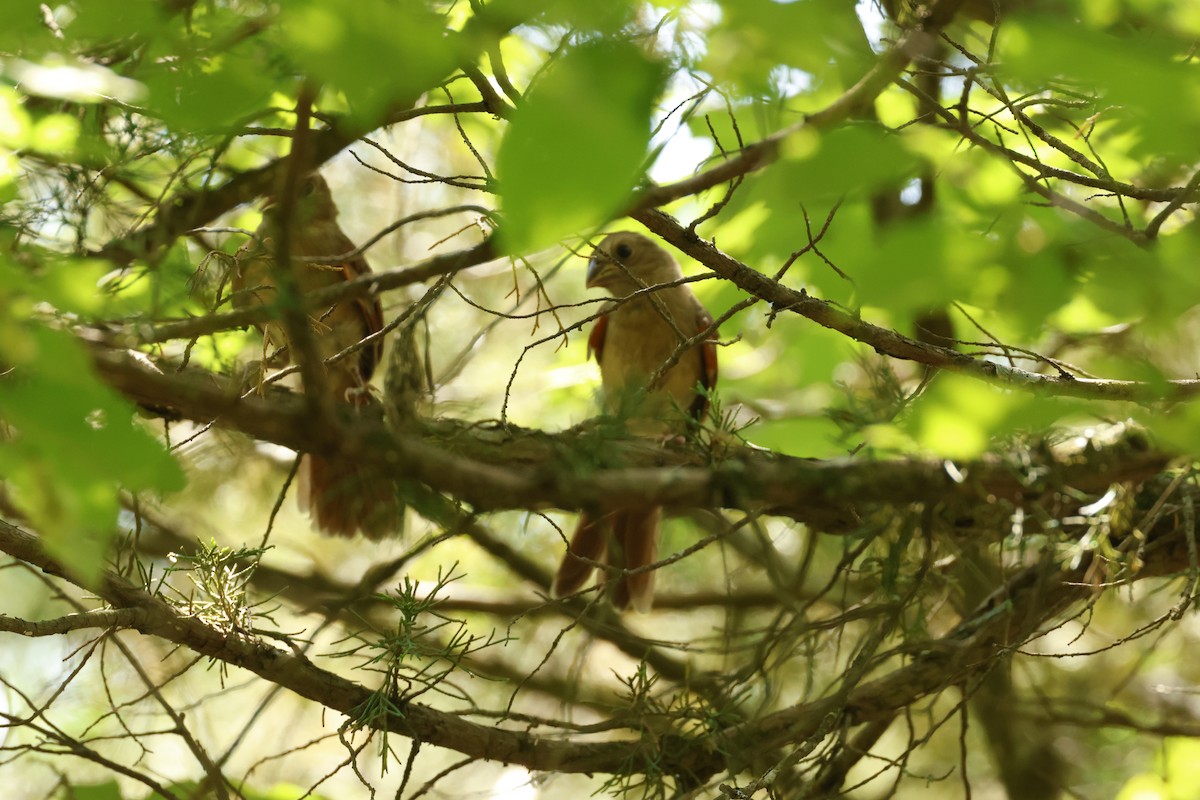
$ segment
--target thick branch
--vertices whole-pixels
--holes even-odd
[[[590,509],[620,505],[658,504],[678,508],[740,508],[787,516],[830,531],[854,530],[860,513],[884,503],[942,502],[992,502],[997,498],[1027,501],[1064,486],[1100,493],[1116,482],[1142,480],[1158,472],[1170,459],[1134,437],[1114,447],[1089,447],[1083,452],[1048,456],[1033,470],[1020,469],[996,457],[948,467],[946,461],[914,458],[879,461],[844,459],[818,461],[735,447],[716,455],[636,440],[608,440],[598,449],[596,433],[589,425],[556,435],[443,420],[398,435],[386,430],[378,416],[345,416],[342,441],[331,444],[305,424],[302,404],[294,394],[280,390],[265,397],[240,397],[230,380],[198,369],[163,375],[127,353],[94,347],[94,362],[103,379],[134,401],[153,407],[165,407],[195,421],[216,423],[286,447],[329,455],[339,446],[406,479],[414,479],[472,505],[478,511],[539,508]]]

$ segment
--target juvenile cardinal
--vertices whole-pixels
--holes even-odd
[[[404,507],[396,495],[395,485],[388,477],[345,458],[329,459],[305,454],[299,468],[299,503],[323,533],[350,537],[359,531],[376,540],[401,527]],[[304,262],[303,258],[330,258],[354,252],[357,248],[336,223],[337,210],[326,182],[314,173],[300,186],[289,228],[290,248],[300,292],[308,293],[359,277],[371,271],[362,255],[350,256],[334,264]],[[272,200],[264,210],[256,241],[249,242],[237,252],[232,284],[234,305],[243,308],[276,303],[273,270],[275,236],[280,224],[279,208]],[[381,302],[374,296],[349,300],[309,311],[320,360],[324,361],[383,328]],[[327,365],[327,386],[336,401],[364,406],[370,398],[366,386],[382,354],[382,337],[346,357]],[[267,352],[278,354],[270,361],[274,367],[288,361],[290,348],[283,325],[271,321],[262,326]]]
[[[715,333],[677,352],[712,325],[712,318],[684,283],[646,292],[647,288],[682,280],[681,269],[669,253],[644,236],[630,232],[617,232],[602,239],[588,263],[586,286],[606,289],[615,299],[606,305],[589,337],[588,348],[600,365],[605,402],[608,412],[628,417],[632,432],[648,436],[672,436],[686,430],[689,420],[703,419],[709,401],[705,392],[715,385],[717,374]],[[610,598],[616,607],[649,611],[653,599],[654,571],[628,572],[656,562],[662,507],[650,506],[605,509],[582,514],[554,581],[554,593],[560,597],[580,590],[592,575],[592,562],[605,562],[620,570]],[[653,380],[675,354],[679,360]]]

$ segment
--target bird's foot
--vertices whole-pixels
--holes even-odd
[[[235,378],[235,383],[239,396],[243,397],[254,394],[260,397],[265,394],[265,381],[267,365],[264,361],[254,360],[243,365]]]

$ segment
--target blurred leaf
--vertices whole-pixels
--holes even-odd
[[[145,79],[150,95],[149,108],[169,124],[190,131],[214,131],[235,123],[263,109],[280,82],[275,73],[260,59],[243,48],[218,54],[190,54],[176,61],[164,63]]]
[[[721,21],[708,36],[708,53],[701,65],[719,81],[735,83],[750,93],[790,95],[831,78],[839,88],[845,88],[869,67],[870,51],[853,5],[842,0],[795,0],[786,4],[769,0],[727,0],[721,3]]]
[[[497,170],[504,214],[503,247],[510,254],[541,248],[565,236],[601,224],[630,199],[644,164],[651,133],[651,109],[665,78],[659,65],[650,61],[641,49],[627,42],[589,42],[567,52],[534,86],[512,117],[510,128],[497,153]]]
[[[58,311],[75,315],[84,320],[91,320],[156,312],[194,310],[188,297],[188,283],[192,276],[193,267],[189,261],[183,274],[176,269],[177,263],[173,258],[167,258],[152,271],[138,264],[122,271],[111,271],[112,264],[96,259],[57,257],[47,253],[36,271],[20,270],[0,260],[0,298],[5,288],[13,294],[11,301],[31,313],[34,304],[43,303]],[[172,303],[170,299],[186,299],[189,305],[182,306]],[[159,296],[153,296],[152,288],[156,288]]]
[[[32,136],[32,147],[40,152],[61,157],[71,154],[75,148],[80,132],[79,122],[74,118],[65,114],[53,114],[42,118],[35,125]]]
[[[1166,779],[1170,800],[1184,800],[1195,797],[1196,787],[1200,785],[1200,742],[1182,737],[1172,737],[1167,740],[1159,754],[1160,772]]]
[[[941,222],[928,222],[915,233],[889,231],[882,235],[871,216],[869,196],[878,189],[898,186],[916,174],[920,160],[897,138],[870,126],[855,125],[822,135],[812,132],[792,138],[784,159],[764,172],[750,175],[721,216],[707,222],[701,231],[764,272],[773,272],[791,254],[809,246],[809,227],[815,238],[836,206],[836,214],[818,248],[831,263],[860,282],[859,273],[886,276],[886,281],[903,280],[933,283],[944,279],[932,270],[944,269],[958,276],[967,267],[942,262],[926,263],[919,247],[932,247],[934,257],[978,248],[978,237],[960,247],[964,232],[953,240],[953,246],[929,241],[941,235],[930,229]],[[818,287],[823,297],[851,303],[854,287],[816,252],[809,252],[793,265],[785,282]],[[886,253],[880,250],[880,243],[890,241],[892,250]],[[950,290],[939,283],[936,290],[944,297]],[[907,274],[890,266],[893,261],[905,266]]]
[[[114,46],[123,39],[128,46],[132,46],[132,38],[136,36],[152,39],[159,35],[167,26],[169,19],[165,4],[154,0],[92,0],[91,2],[75,4],[69,23],[65,27],[72,37],[103,43]]]
[[[824,459],[845,456],[849,448],[842,439],[842,432],[834,422],[826,417],[792,417],[783,419],[765,421],[752,426],[741,434],[751,443],[779,453],[806,458]]]
[[[935,376],[929,388],[913,403],[913,412],[906,420],[904,426],[922,447],[939,456],[963,460],[976,458],[995,445],[998,437],[1018,432],[1038,433],[1069,420],[1087,409],[1088,405],[1080,401],[1034,395],[1024,391],[1007,390],[964,376],[951,373],[942,373]]]
[[[1035,340],[1044,333],[1049,319],[1070,301],[1078,285],[1070,267],[1059,252],[1042,251],[1034,255],[1014,253],[1002,261],[1006,279],[998,300],[999,306],[1009,312],[1008,319],[1014,333],[1025,340]]]
[[[996,159],[986,156],[978,151],[971,150],[970,154],[971,168],[964,181],[964,189],[969,199],[976,208],[1005,208],[1018,201],[1020,195],[1024,193],[1024,184],[1012,168]]]
[[[1141,773],[1130,778],[1124,785],[1116,796],[1116,800],[1172,800],[1165,782],[1161,776],[1151,773]]]
[[[789,191],[801,202],[842,198],[886,187],[897,187],[907,179],[916,175],[921,160],[904,146],[901,138],[871,125],[860,124],[845,126],[818,134],[811,144],[803,137],[789,139],[778,169],[772,171],[779,192]]]
[[[1148,428],[1164,449],[1170,452],[1185,453],[1190,456],[1200,455],[1200,403],[1180,403],[1164,413],[1152,413],[1146,410],[1136,415],[1136,419]]]
[[[1128,779],[1117,795],[1117,800],[1189,800],[1195,796],[1195,790],[1200,781],[1200,743],[1193,740],[1179,737],[1172,737],[1165,740],[1155,756],[1156,765],[1153,772],[1143,772]]]
[[[80,346],[69,334],[32,324],[19,325],[22,337],[0,342],[0,358],[10,369],[0,380],[0,417],[16,434],[0,444],[0,468],[13,487],[14,501],[27,513],[45,539],[52,553],[75,573],[90,581],[100,573],[108,541],[115,531],[118,489],[168,491],[180,489],[184,482],[180,467],[156,439],[134,424],[133,408],[96,378]]]
[[[106,262],[95,260],[62,259],[48,262],[36,279],[37,293],[45,301],[61,311],[87,316],[94,314],[107,305],[104,295],[99,289],[100,282],[111,266]]]
[[[909,434],[899,426],[886,423],[877,423],[869,425],[862,429],[861,434],[864,442],[875,454],[905,454],[919,451],[918,447]]]
[[[949,224],[939,215],[926,215],[900,226],[890,226],[876,233],[874,245],[865,257],[851,271],[861,305],[911,312],[941,306],[966,294],[976,279],[979,264],[988,254],[988,243]]]
[[[43,47],[54,42],[52,35],[42,21],[41,0],[5,0],[0,6],[0,52],[24,52],[28,58],[33,55]]]
[[[701,229],[725,245],[729,236],[739,243],[734,249],[753,261],[769,258],[780,266],[784,257],[809,245],[805,211],[814,236],[819,233],[829,213],[840,203],[834,220],[820,246],[833,263],[849,273],[864,259],[878,258],[875,249],[876,227],[869,215],[868,196],[879,188],[899,186],[917,173],[920,159],[909,151],[900,139],[869,125],[853,125],[822,134],[809,130],[790,137],[783,159],[764,172],[750,174],[722,215],[710,221]],[[850,286],[815,253],[808,254],[789,273],[817,281],[829,297],[848,298]]]
[[[62,796],[65,800],[122,800],[122,795],[118,785],[114,780],[102,783],[70,786],[66,794]]]
[[[1119,35],[1081,25],[1064,16],[1049,14],[1009,22],[1004,26],[1000,52],[1003,72],[1028,84],[1042,87],[1054,76],[1073,85],[1079,91],[1098,94],[1100,113],[1135,126],[1144,152],[1161,151],[1192,152],[1200,129],[1200,113],[1197,109],[1199,67],[1190,59],[1180,58],[1190,43],[1173,40],[1151,26]]]
[[[1118,318],[1102,312],[1087,298],[1077,294],[1072,300],[1056,312],[1052,317],[1047,320],[1047,327],[1069,333],[1085,333],[1105,328],[1119,322]]]
[[[986,451],[989,437],[987,427],[979,420],[959,413],[955,410],[941,406],[929,408],[922,416],[922,424],[918,435],[921,446],[939,456],[961,460],[974,459]]]
[[[349,101],[351,112],[366,121],[376,120],[393,104],[409,105],[448,74],[456,60],[455,39],[448,36],[441,18],[421,4],[410,2],[397,3],[386,0],[356,0],[348,4],[337,0],[286,0],[281,6],[279,27],[286,50],[301,73],[321,79],[340,90]]]
[[[242,790],[247,800],[325,800],[329,795],[314,793],[311,789],[293,784],[281,783],[264,790]]]
[[[543,24],[567,25],[579,30],[593,31],[604,34],[616,34],[626,25],[633,21],[636,4],[630,0],[609,0],[605,3],[592,0],[557,0],[548,4],[542,0],[516,0],[516,5],[525,5],[515,17],[520,19],[533,17]]]
[[[8,87],[0,86],[0,147],[15,149],[27,147],[32,131],[32,120],[24,106],[24,98],[14,90]]]
[[[742,104],[727,108],[719,106],[707,109],[705,113],[692,116],[688,120],[688,128],[694,136],[712,140],[727,152],[734,151],[743,146],[766,137],[784,125],[778,105],[760,104]]]
[[[791,315],[786,315],[775,321],[773,329],[774,336],[784,336],[784,349],[777,361],[778,367],[784,374],[772,376],[774,383],[792,389],[804,387],[828,385],[833,382],[838,366],[853,359],[862,346],[837,332]]]
[[[1151,321],[1157,326],[1174,327],[1175,323],[1173,316],[1190,308],[1200,300],[1200,272],[1196,268],[1196,254],[1200,245],[1200,226],[1193,224],[1159,238],[1158,246],[1152,254],[1156,260],[1155,267],[1163,277],[1158,282],[1164,290],[1164,303],[1159,310],[1169,312],[1156,314]]]
[[[1091,247],[1081,258],[1078,252],[1072,254],[1073,260],[1081,265],[1081,291],[1098,309],[1124,320],[1134,319],[1148,312],[1179,312],[1181,300],[1188,308],[1195,303],[1194,297],[1181,297],[1178,285],[1172,285],[1162,279],[1163,272],[1155,255],[1134,246],[1126,240],[1115,236]]]

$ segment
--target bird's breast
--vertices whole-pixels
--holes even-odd
[[[683,353],[647,396],[646,391],[650,381],[682,344],[681,335],[688,338],[694,334],[694,325],[674,313],[675,325],[668,322],[661,310],[648,305],[639,307],[631,303],[611,311],[600,364],[606,407],[610,413],[644,417],[682,418],[683,414],[691,405],[701,375],[699,351],[694,347]]]

